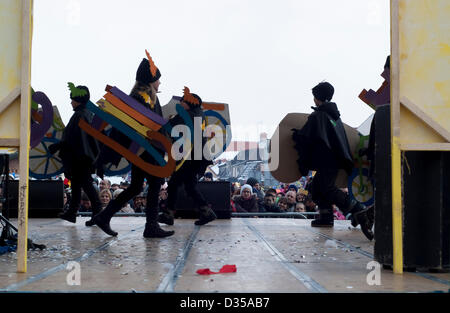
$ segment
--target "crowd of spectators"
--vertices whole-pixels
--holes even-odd
[[[122,182],[119,184],[113,184],[107,179],[102,179],[98,183],[94,179],[94,187],[97,191],[102,205],[102,210],[106,207],[110,201],[114,199],[129,186],[129,182]],[[144,181],[143,185],[142,192],[133,199],[126,203],[118,213],[145,213],[147,193],[148,187]],[[82,192],[79,212],[92,212],[92,208],[91,203],[86,194]],[[71,192],[69,182],[66,180],[64,195],[64,211],[67,209],[70,201]],[[167,185],[161,187],[160,196],[160,208],[164,208],[167,203]]]
[[[287,213],[295,212],[302,213],[318,213],[318,208],[312,199],[311,194],[309,190],[312,179],[308,177],[303,182],[299,188],[296,184],[287,185],[283,185],[278,189],[270,188],[265,191],[262,185],[254,178],[249,178],[242,186],[238,183],[233,183],[231,187],[231,206],[233,212],[250,213],[256,212]],[[338,208],[334,205],[334,213],[335,219],[346,219]],[[303,214],[303,216],[313,220],[314,214]]]
[[[263,212],[274,213],[289,213],[293,212],[304,213],[318,213],[318,208],[312,199],[309,189],[311,181],[309,176],[298,186],[294,184],[286,185],[282,184],[280,188],[275,189],[271,188],[264,190],[264,186],[255,178],[248,178],[246,182],[242,186],[238,183],[231,184],[231,204],[232,212],[251,213]],[[107,178],[99,181],[95,186],[98,191],[101,204],[104,209],[112,199],[114,199],[130,185],[126,181],[119,184],[112,184]],[[147,192],[148,187],[144,181],[142,191],[133,199],[128,202],[120,211],[122,213],[145,213]],[[159,195],[159,207],[160,211],[164,211],[167,207],[167,201],[168,193],[166,184],[161,187]],[[82,193],[79,212],[91,212],[91,204],[86,194]],[[334,206],[334,213],[335,219],[341,220],[345,218],[338,207]],[[64,204],[66,209],[69,202],[70,192],[70,188],[67,188],[64,195]],[[303,217],[314,219],[314,214],[304,214]],[[205,175],[204,181],[212,180],[210,177]]]

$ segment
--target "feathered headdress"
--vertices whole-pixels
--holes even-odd
[[[148,51],[146,50],[145,50],[149,63],[150,68],[150,72],[153,77],[155,77],[158,69],[154,63]]]
[[[74,83],[68,82],[68,86],[70,91],[70,98],[75,101],[83,104],[88,102],[90,98],[90,96],[89,89],[85,86],[80,86],[82,85],[75,87]]]
[[[75,87],[75,86],[72,82],[68,82],[68,86],[72,97],[82,97],[87,95],[87,91],[86,90]]]
[[[143,58],[138,68],[136,75],[136,80],[144,84],[147,84],[152,83],[156,81],[161,77],[161,73],[154,63],[150,55],[147,50],[145,50],[147,57],[148,58]]]
[[[184,101],[191,104],[195,106],[197,106],[201,104],[200,99],[196,97],[192,94],[190,92],[189,88],[185,86],[183,92],[184,93],[183,97],[183,101]]]

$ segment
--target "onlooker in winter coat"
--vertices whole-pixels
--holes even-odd
[[[294,191],[289,191],[286,193],[287,203],[288,205],[287,212],[293,212],[295,211],[296,201],[296,192]]]
[[[281,197],[278,202],[278,205],[281,212],[287,212],[288,206],[288,202],[286,197]]]
[[[275,197],[270,193],[266,193],[265,197],[264,198],[263,207],[259,210],[263,212],[268,212],[279,213],[281,212],[280,208],[276,205],[275,201]]]
[[[241,187],[241,192],[240,196],[236,196],[234,199],[235,206],[236,208],[236,212],[257,212],[260,210],[259,209],[256,197],[253,193],[253,189],[250,185],[246,184]]]
[[[109,203],[112,199],[112,195],[109,189],[102,189],[99,193],[99,197],[102,204],[102,209],[104,209]]]
[[[261,186],[259,182],[256,178],[251,177],[249,178],[248,178],[246,183],[252,187],[253,189],[253,194],[256,196],[259,208],[260,207],[262,207],[264,202],[264,193],[261,189]]]

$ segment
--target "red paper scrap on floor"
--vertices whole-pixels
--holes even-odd
[[[225,265],[218,271],[220,272],[213,272],[208,268],[204,269],[200,269],[195,272],[201,275],[209,275],[214,274],[229,273],[236,272],[237,270],[235,265]]]

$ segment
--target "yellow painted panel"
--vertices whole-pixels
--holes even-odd
[[[399,44],[400,66],[400,97],[405,96],[418,106],[431,118],[448,131],[450,131],[450,12],[450,1],[444,0],[425,1],[421,0],[399,0],[399,32],[400,40]],[[402,112],[401,116],[402,122],[402,127],[411,122],[410,127],[401,128],[401,142],[412,138],[406,133],[413,128],[424,127],[417,119],[411,119]],[[429,136],[418,136],[413,143],[429,143]]]
[[[401,180],[402,182],[401,165],[401,152],[399,148],[399,138],[394,136],[393,135],[391,144],[392,158],[392,198],[392,218],[393,252],[393,267],[394,273],[399,274],[403,273],[403,243],[402,226],[403,222],[402,217],[402,187]]]
[[[21,1],[13,0],[1,0],[0,3],[0,101],[7,97],[13,89],[21,86],[21,51],[22,47],[21,42],[21,8],[22,10]],[[19,138],[20,116],[20,98],[15,101],[13,106],[0,113],[0,138]]]
[[[446,140],[422,121],[413,114],[407,109],[401,106],[400,114],[401,118],[400,123],[400,142],[403,144],[409,143],[413,144],[420,143],[441,143],[446,141]]]
[[[0,138],[19,138],[20,126],[20,97],[14,101],[7,109],[0,114]]]

